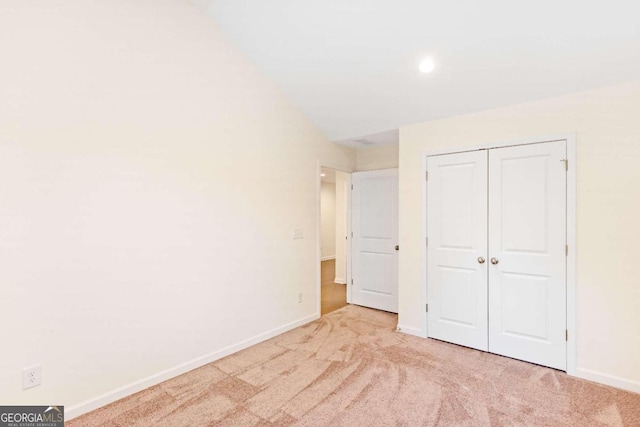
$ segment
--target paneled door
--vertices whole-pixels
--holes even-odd
[[[389,169],[366,172],[352,173],[352,230],[353,234],[352,245],[352,270],[351,303],[396,313],[398,313],[398,169]]]
[[[559,369],[566,370],[566,171],[565,167],[566,145],[563,141],[495,149],[489,151],[489,326],[489,348],[491,352]]]
[[[427,214],[428,243],[427,258],[428,336],[435,338],[559,369],[566,369],[566,140],[428,157]]]
[[[427,196],[428,250],[428,333],[430,337],[486,351],[488,347],[487,332],[487,265],[486,261],[487,243],[487,151],[475,151],[428,157],[428,192]]]

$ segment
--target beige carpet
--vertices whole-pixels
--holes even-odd
[[[68,422],[68,426],[431,426],[640,426],[640,395],[573,378],[554,370],[437,341],[422,339],[395,332],[396,315],[354,306],[347,306],[309,324]]]

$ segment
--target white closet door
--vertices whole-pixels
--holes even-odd
[[[489,151],[489,259],[487,263],[489,271],[489,351],[511,357],[559,369],[566,370],[566,344],[565,340],[566,320],[566,172],[565,168],[566,148],[565,141],[494,149]]]
[[[487,150],[428,157],[427,221],[428,225],[428,247],[427,251],[428,279],[428,337],[487,351],[487,252]]]
[[[352,221],[353,241],[352,276],[351,303],[396,313],[398,312],[398,251],[396,247],[398,243],[398,169],[388,169],[375,171],[352,173],[353,190],[352,195]]]

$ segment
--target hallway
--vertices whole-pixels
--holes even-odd
[[[321,315],[324,315],[347,305],[346,300],[346,285],[334,283],[335,277],[335,260],[321,261]]]

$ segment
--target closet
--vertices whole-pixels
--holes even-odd
[[[566,241],[567,231],[566,140],[427,156],[428,179],[427,184],[427,270],[428,336],[434,338],[566,371]]]

